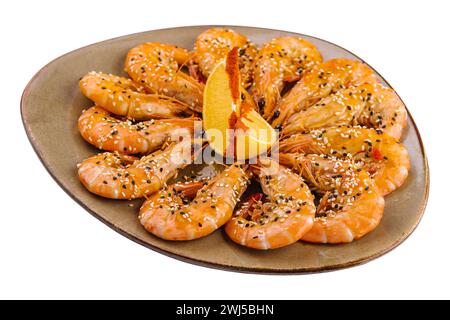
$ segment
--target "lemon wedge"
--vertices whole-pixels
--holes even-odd
[[[203,123],[207,138],[213,150],[221,155],[229,157],[231,156],[238,160],[243,160],[252,158],[267,151],[277,138],[276,132],[260,115],[255,109],[253,100],[246,90],[240,86],[239,71],[237,60],[237,50],[233,49],[230,52],[226,60],[218,64],[208,78],[204,91],[203,112]]]
[[[226,155],[227,146],[230,146],[233,142],[233,137],[229,134],[228,130],[230,127],[230,120],[235,114],[237,118],[238,107],[234,101],[229,86],[229,77],[226,71],[225,61],[216,66],[215,68],[208,78],[204,91],[203,112],[203,123],[207,138],[212,149],[222,155]]]
[[[251,159],[263,153],[267,153],[268,149],[273,145],[277,139],[277,135],[274,129],[263,119],[259,113],[252,109],[251,111],[242,115],[240,121],[245,129],[241,131],[238,128],[235,135],[236,151],[236,156],[237,160]]]

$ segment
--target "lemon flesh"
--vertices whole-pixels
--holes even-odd
[[[277,135],[275,131],[262,117],[259,113],[254,110],[252,110],[240,118],[240,122],[247,128],[242,133],[238,130],[236,134],[236,156],[237,160],[251,159],[263,153],[267,153],[269,148],[277,141]]]
[[[203,122],[207,138],[213,150],[224,156],[228,147],[233,143],[232,138],[229,134],[228,130],[230,127],[229,120],[233,114],[237,114],[237,107],[233,101],[231,91],[229,88],[229,77],[226,71],[225,62],[218,64],[209,77],[206,84],[204,93],[203,114]]]
[[[275,131],[260,115],[256,110],[249,108],[241,115],[241,101],[234,102],[230,86],[230,77],[226,69],[226,61],[219,63],[210,75],[205,86],[203,109],[203,122],[207,138],[213,150],[223,156],[233,156],[239,161],[255,157],[262,153],[265,153],[276,140],[277,136]],[[245,91],[246,99],[251,99]],[[241,88],[243,93],[245,89]]]

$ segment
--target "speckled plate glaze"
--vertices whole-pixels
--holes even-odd
[[[153,250],[181,260],[205,266],[228,270],[258,273],[307,273],[339,269],[367,262],[388,252],[404,241],[416,228],[423,214],[428,197],[429,179],[427,160],[418,130],[410,114],[403,141],[411,157],[411,169],[407,182],[398,190],[386,198],[385,214],[379,227],[362,239],[346,245],[316,245],[299,242],[284,248],[264,252],[247,249],[231,242],[221,229],[200,240],[181,242],[170,242],[159,239],[146,232],[137,220],[137,213],[142,200],[136,200],[131,202],[110,200],[92,195],[82,186],[77,177],[76,163],[98,152],[81,138],[76,125],[82,109],[89,107],[92,103],[82,95],[78,88],[78,79],[89,71],[93,70],[125,75],[123,71],[124,58],[128,50],[138,44],[150,41],[166,42],[189,48],[193,46],[196,36],[211,26],[192,26],[151,31],[129,35],[94,44],[71,52],[56,59],[40,70],[33,78],[24,91],[21,104],[23,122],[30,141],[46,169],[67,194],[98,219],[124,236]],[[305,38],[317,46],[325,59],[344,57],[360,60],[356,55],[334,44],[311,36],[276,30],[248,27],[228,26],[246,35],[258,45],[278,36],[297,35]]]

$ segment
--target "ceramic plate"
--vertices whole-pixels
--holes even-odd
[[[409,152],[411,160],[411,169],[407,182],[398,190],[387,197],[384,216],[378,228],[363,238],[350,244],[340,245],[316,245],[299,242],[284,248],[270,251],[257,251],[248,249],[232,243],[221,229],[200,240],[181,242],[170,242],[159,239],[146,232],[138,222],[137,213],[142,200],[128,201],[108,200],[89,193],[78,181],[76,163],[98,152],[82,139],[77,129],[77,120],[82,110],[93,104],[81,94],[78,85],[80,77],[92,70],[124,75],[123,68],[125,55],[129,49],[143,42],[156,41],[174,44],[191,49],[197,35],[211,26],[192,26],[151,31],[121,37],[94,44],[71,52],[52,61],[35,75],[24,91],[21,103],[22,118],[30,141],[45,167],[58,184],[79,204],[98,219],[124,236],[153,250],[181,260],[206,266],[229,270],[262,273],[300,273],[324,271],[347,267],[363,263],[387,253],[405,240],[415,229],[423,214],[428,194],[429,177],[426,157],[419,133],[411,115],[402,141]],[[343,57],[361,60],[354,54],[332,43],[310,36],[277,30],[231,26],[231,28],[246,35],[258,45],[279,36],[296,35],[305,38],[317,46],[325,59]]]

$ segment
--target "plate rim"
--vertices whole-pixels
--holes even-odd
[[[349,50],[330,41],[317,37],[291,31],[269,28],[240,25],[206,25],[188,25],[155,29],[134,33],[124,35],[93,43],[68,52],[55,58],[46,64],[36,72],[26,85],[20,99],[20,109],[21,119],[28,139],[32,147],[38,158],[48,173],[64,192],[79,205],[94,217],[113,230],[125,237],[143,246],[156,252],[177,260],[196,265],[215,269],[225,271],[256,274],[275,275],[299,275],[326,272],[349,268],[355,266],[364,264],[388,253],[396,248],[411,236],[417,228],[423,218],[428,201],[430,185],[430,177],[428,161],[426,152],[420,132],[415,121],[403,100],[392,85],[374,68],[363,59]],[[397,95],[405,106],[409,119],[418,138],[419,145],[421,150],[425,176],[425,190],[418,211],[418,218],[410,231],[406,233],[391,245],[369,256],[344,263],[339,263],[321,267],[309,268],[278,269],[274,268],[242,267],[211,262],[184,256],[158,247],[142,240],[136,236],[102,217],[74,195],[71,190],[60,181],[53,173],[50,169],[51,166],[46,162],[45,157],[39,148],[27,118],[26,111],[29,93],[33,84],[46,69],[51,65],[64,57],[93,46],[95,46],[128,37],[156,31],[169,31],[179,29],[194,28],[243,28],[264,30],[273,32],[290,33],[319,40],[339,48],[352,55],[373,69],[386,84],[395,91]]]

